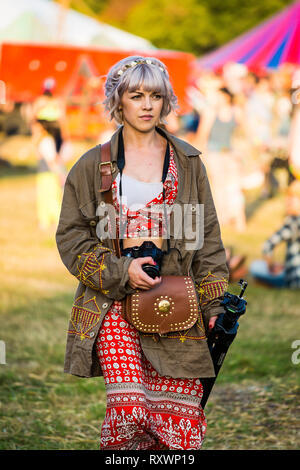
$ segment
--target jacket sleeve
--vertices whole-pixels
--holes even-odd
[[[198,188],[199,202],[204,205],[203,230],[203,244],[201,248],[195,252],[193,259],[192,267],[196,288],[199,295],[200,307],[204,318],[206,324],[212,316],[217,315],[224,312],[221,302],[228,285],[228,279],[229,275],[226,260],[226,256],[224,247],[221,238],[220,228],[205,167],[199,157],[198,175],[199,173]]]
[[[85,285],[91,288],[101,292],[109,298],[115,300],[120,300],[128,294],[135,292],[128,284],[129,278],[128,269],[133,258],[123,257],[119,258],[95,236],[94,236],[88,221],[83,215],[79,208],[78,195],[79,188],[76,187],[80,182],[79,178],[73,174],[76,173],[71,170],[66,180],[64,190],[62,205],[58,227],[56,233],[56,241],[58,250],[62,261],[69,271],[74,276]]]

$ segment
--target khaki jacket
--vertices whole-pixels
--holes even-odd
[[[56,235],[57,247],[63,263],[72,275],[79,280],[71,312],[67,340],[64,371],[77,376],[88,377],[103,375],[95,351],[95,343],[102,321],[114,300],[120,300],[134,291],[129,285],[128,268],[133,258],[123,257],[117,258],[114,253],[111,239],[99,237],[98,224],[102,219],[103,210],[99,212],[98,208],[105,209],[103,195],[99,191],[101,184],[99,167],[101,146],[98,145],[85,153],[72,167],[66,179],[60,217]],[[219,304],[227,287],[228,273],[224,248],[221,239],[219,225],[204,165],[199,157],[200,152],[189,144],[163,131],[167,139],[174,149],[174,157],[178,172],[178,193],[175,202],[184,215],[184,221],[188,220],[196,232],[198,204],[203,204],[204,212],[204,223],[202,229],[204,236],[203,246],[198,249],[190,249],[189,243],[193,242],[193,235],[186,235],[181,224],[174,223],[174,215],[172,211],[170,222],[170,244],[172,251],[164,257],[161,270],[162,275],[185,275],[189,274],[193,277],[199,296],[199,301],[203,318],[190,331],[164,336],[140,334],[141,346],[146,357],[160,374],[174,377],[214,377],[214,370],[205,335],[210,317],[222,313],[224,308]],[[111,156],[114,180],[118,173],[117,158],[119,128],[111,139]],[[164,240],[163,249],[167,249],[167,241]]]

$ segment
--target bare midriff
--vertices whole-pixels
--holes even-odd
[[[123,248],[129,248],[135,246],[139,246],[145,241],[152,241],[157,247],[161,249],[163,242],[163,238],[161,237],[148,237],[146,238],[140,237],[136,238],[124,238],[123,241]]]

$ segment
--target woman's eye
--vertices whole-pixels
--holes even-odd
[[[161,95],[159,94],[155,94],[154,97],[156,99],[161,99]]]
[[[140,98],[140,95],[136,95],[132,96],[132,99],[135,99]]]

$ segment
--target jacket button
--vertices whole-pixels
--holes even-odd
[[[93,221],[90,221],[90,225],[92,226],[96,226],[96,222],[97,223],[95,220],[91,220]]]
[[[102,308],[106,309],[108,307],[108,303],[103,303]]]
[[[89,334],[90,338],[93,338],[95,334],[95,332],[90,332]]]

